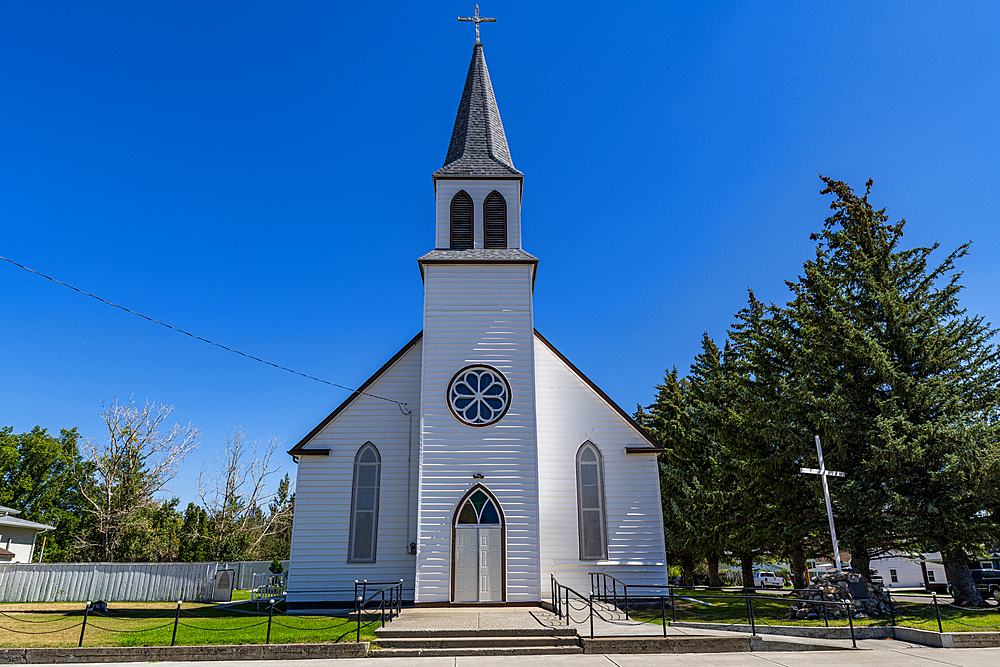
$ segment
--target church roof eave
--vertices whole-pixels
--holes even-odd
[[[602,390],[571,362],[543,336],[535,329],[533,335],[554,354],[575,374],[611,408],[622,418],[645,440],[649,443],[650,447],[646,448],[632,447],[626,447],[628,454],[638,454],[643,453],[658,454],[664,451],[660,444],[649,433]]]
[[[446,249],[434,249],[417,259],[422,281],[424,277],[424,266],[430,264],[522,264],[533,265],[532,278],[532,289],[537,275],[538,258],[520,249],[492,249],[479,248],[462,250]]]
[[[482,48],[482,44],[476,43],[474,48],[444,165],[433,174],[434,178],[449,177],[520,177],[524,175],[514,167]]]
[[[423,331],[417,333],[417,334],[345,400],[293,447],[286,452],[293,457],[304,456],[323,456],[329,454],[331,448],[307,448],[306,445],[326,426],[348,407],[397,362],[416,344],[422,339]]]

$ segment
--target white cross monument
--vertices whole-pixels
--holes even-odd
[[[800,473],[815,474],[820,476],[823,488],[833,548],[837,572],[842,570],[839,552],[839,546],[836,534],[828,484],[827,477],[845,477],[845,473],[836,471],[826,470],[821,444],[820,438],[817,434],[815,437],[820,469],[806,468],[800,468]]]
[[[496,22],[497,18],[480,17],[478,3],[475,6],[475,14],[471,17],[458,17],[458,21],[463,22],[474,22],[476,31],[476,44],[480,43],[480,22]]]

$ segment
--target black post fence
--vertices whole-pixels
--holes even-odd
[[[271,629],[272,625],[274,607],[276,603],[276,599],[271,599],[269,602],[269,609],[267,631],[265,644],[269,644],[270,642]]]
[[[590,630],[590,638],[593,639],[594,637],[594,618],[593,597],[593,593],[589,596]]]
[[[852,646],[857,649],[853,620],[854,612],[852,608],[851,610],[852,603],[847,603],[846,609],[849,623],[852,642]]]
[[[87,601],[83,620],[82,624],[80,637],[78,647],[82,647],[87,621],[89,614],[91,603],[90,601]]]
[[[939,628],[939,632],[943,632],[939,605],[937,595],[935,591],[933,594],[933,602],[937,623]]]
[[[663,634],[666,638],[666,630],[667,626],[665,618],[665,600],[663,596],[660,596],[661,623],[663,627]]]
[[[357,620],[357,636],[356,641],[361,642],[361,619],[362,601],[362,597],[358,596],[356,599],[355,608]]]
[[[181,608],[182,601],[178,599],[176,610],[174,622],[171,642],[171,646],[174,646],[176,642],[177,632]]]

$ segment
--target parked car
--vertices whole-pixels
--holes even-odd
[[[884,580],[882,576],[878,574],[878,570],[870,569],[870,576],[869,578],[872,584],[878,586],[884,586]]]
[[[762,571],[755,574],[753,582],[755,588],[783,588],[785,584],[785,580],[781,577],[776,576],[773,572]]]
[[[1000,603],[1000,569],[995,568],[995,563],[988,561],[969,562],[970,573],[977,589],[985,597],[992,597]],[[951,584],[949,583],[946,592],[951,593]]]
[[[989,561],[978,561],[970,564],[970,572],[978,590],[985,596],[989,596],[1000,602],[1000,570],[993,567]]]

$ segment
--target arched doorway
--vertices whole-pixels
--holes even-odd
[[[493,494],[482,485],[476,485],[466,493],[456,507],[453,519],[452,542],[452,601],[457,602],[502,602],[506,599],[505,582],[505,523],[502,508]]]

